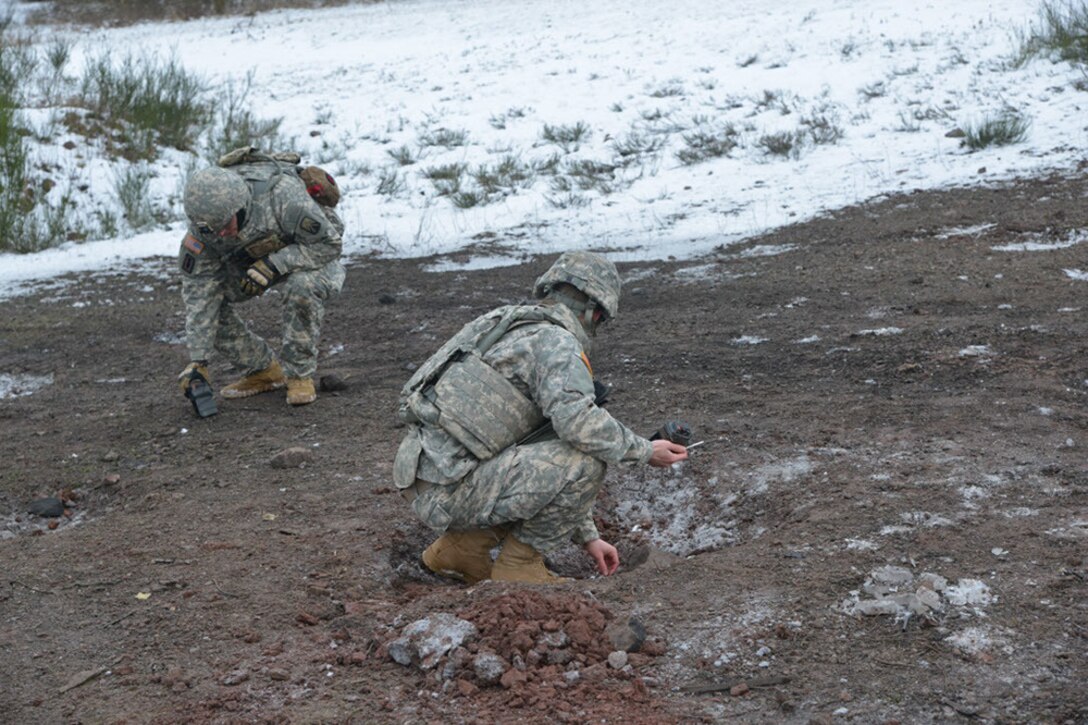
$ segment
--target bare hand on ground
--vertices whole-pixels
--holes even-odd
[[[620,563],[617,549],[612,545],[601,539],[596,539],[585,544],[584,549],[595,561],[599,572],[603,575],[607,576],[613,574],[617,569]]]

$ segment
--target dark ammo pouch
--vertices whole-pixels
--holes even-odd
[[[201,419],[216,415],[218,411],[212,389],[205,378],[198,372],[192,371],[189,384],[186,389],[185,395],[191,402],[195,412]]]

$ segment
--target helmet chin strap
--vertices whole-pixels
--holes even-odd
[[[596,335],[598,324],[594,319],[594,314],[598,307],[596,301],[592,299],[582,301],[559,290],[551,289],[547,295],[570,309],[578,318],[584,329],[592,336]]]

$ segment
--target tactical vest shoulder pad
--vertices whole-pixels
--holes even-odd
[[[403,421],[409,423],[423,422],[427,420],[411,410],[409,399],[419,401],[419,396],[413,395],[429,386],[434,387],[451,363],[461,359],[472,351],[481,357],[507,332],[515,326],[533,322],[548,322],[567,328],[564,319],[545,305],[512,305],[498,308],[469,322],[424,363],[403,386],[399,399],[398,412]]]
[[[246,163],[265,161],[281,162],[285,164],[296,165],[300,163],[302,157],[299,153],[291,151],[274,152],[267,154],[260,151],[254,146],[245,146],[233,150],[219,157],[217,164],[221,167],[228,167]]]

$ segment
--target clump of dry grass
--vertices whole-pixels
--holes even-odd
[[[92,26],[123,26],[148,21],[180,21],[212,16],[245,16],[271,10],[286,8],[317,8],[338,6],[350,4],[369,4],[379,0],[54,0],[32,14],[30,21],[41,24],[58,23],[68,23]]]

